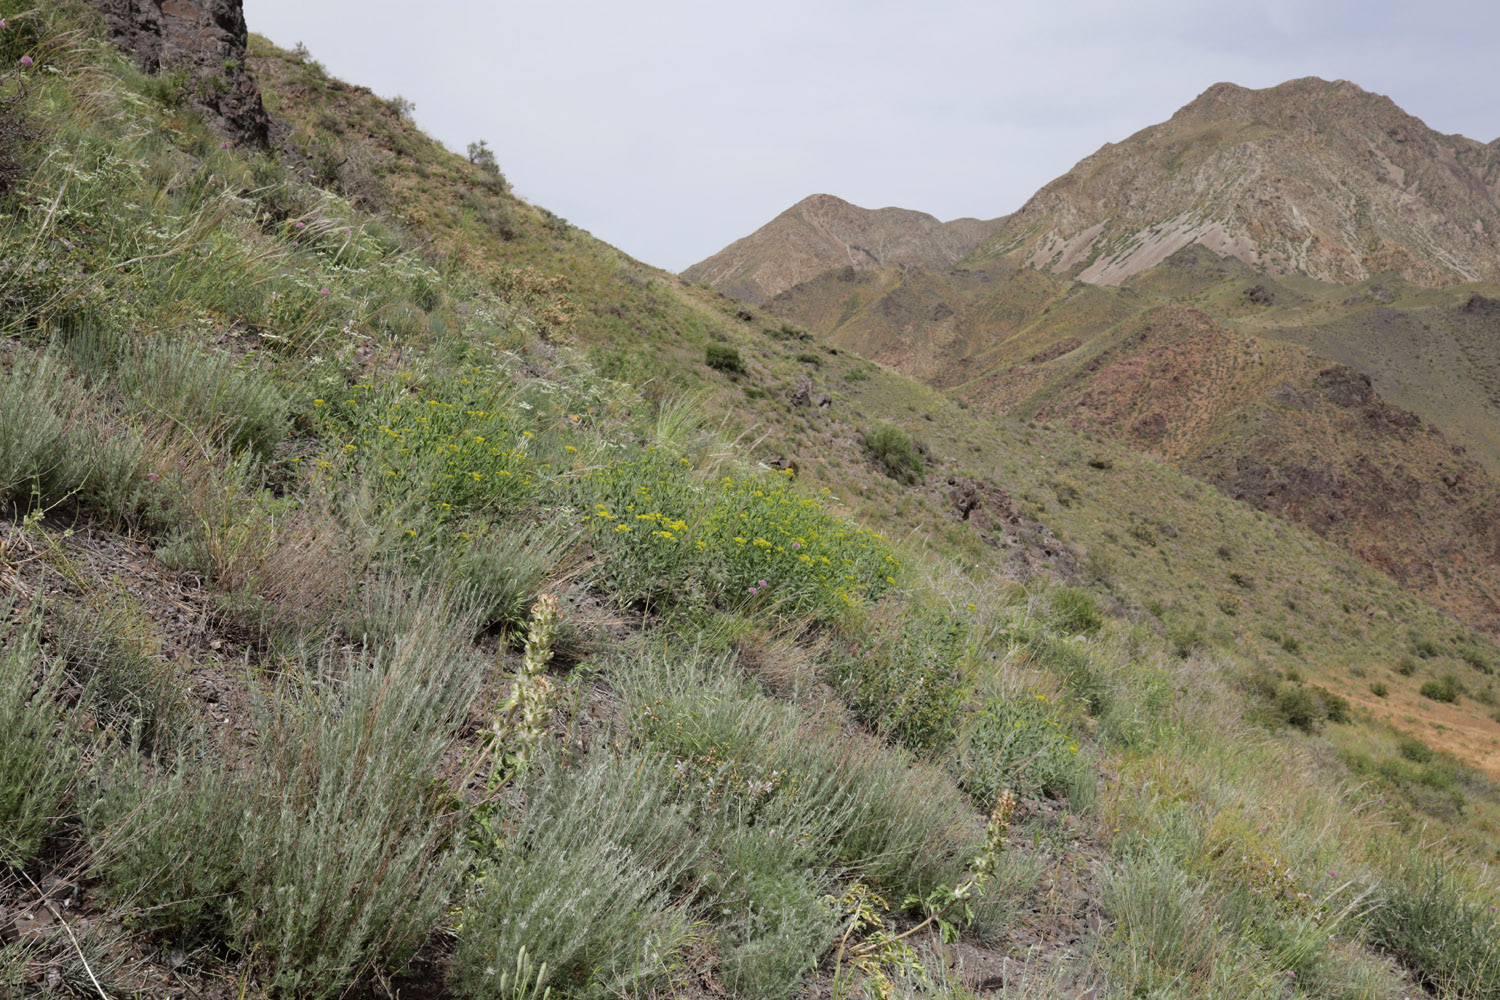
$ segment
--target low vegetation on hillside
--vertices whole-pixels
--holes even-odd
[[[81,7],[0,1],[0,109],[35,130],[0,214],[0,996],[285,997],[907,996],[1320,998],[1487,997],[1500,993],[1500,923],[1491,904],[1500,789],[1467,763],[1357,710],[1293,666],[1337,595],[1304,591],[1267,655],[1197,622],[1207,598],[1155,582],[1200,571],[1207,531],[1184,535],[1180,571],[1170,567],[1163,506],[1101,523],[1146,476],[1191,490],[1174,472],[1066,433],[984,424],[987,475],[1004,476],[1026,509],[1002,517],[1000,494],[956,518],[934,448],[956,456],[967,415],[913,438],[904,404],[927,390],[829,352],[819,378],[862,373],[826,407],[795,398],[815,343],[631,261],[512,196],[495,173],[439,149],[377,97],[329,80],[307,55],[254,46],[268,102],[325,161],[232,148],[207,130],[177,89],[122,62]],[[1309,567],[1333,551],[1238,507],[1186,499],[1234,549],[1212,565],[1259,580],[1285,552]],[[1412,602],[1421,669],[1388,678],[1400,696],[1441,662],[1471,698],[1493,649]],[[985,511],[1026,535],[1055,570],[1029,572],[974,520]],[[1122,532],[1117,554],[1076,553],[1035,519],[1057,513],[1060,533]],[[1390,582],[1352,575],[1339,587],[1394,608]],[[705,365],[710,342],[735,347],[742,371]],[[1257,597],[1245,596],[1243,617],[1270,623]],[[1361,650],[1399,627],[1372,621]],[[391,159],[358,158],[379,137]]]

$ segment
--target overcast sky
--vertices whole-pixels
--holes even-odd
[[[300,40],[337,77],[415,102],[417,124],[457,151],[479,137],[488,141],[517,193],[650,264],[678,271],[754,230],[809,193],[828,192],[869,208],[897,205],[948,218],[998,216],[1016,210],[1035,190],[1099,147],[1166,118],[1216,81],[1263,88],[1301,75],[1348,79],[1387,96],[1432,127],[1488,142],[1500,135],[1500,3],[1490,0],[1079,0],[1057,5],[966,0],[760,0],[755,4],[702,0],[244,0],[249,28],[288,48]]]

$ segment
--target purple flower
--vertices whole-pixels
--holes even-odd
[[[300,245],[298,241],[293,241],[291,245],[293,248],[297,248]]]
[[[757,588],[753,586],[748,588],[749,595],[755,596],[758,592]]]
[[[8,27],[6,21],[0,18],[0,30],[4,30]]]
[[[305,228],[305,222],[301,221],[297,221],[294,226],[299,229]]]
[[[220,146],[221,150],[226,150],[230,147],[227,141],[221,141]]]
[[[768,582],[763,579],[759,580],[757,585],[761,588],[764,588],[768,586]]]
[[[792,549],[800,549],[802,545],[798,542],[793,541],[791,545]]]
[[[330,295],[331,293],[329,288],[325,287],[319,290],[319,294],[324,295]]]
[[[32,56],[27,55],[20,58],[20,65],[23,67],[31,67],[34,63]]]

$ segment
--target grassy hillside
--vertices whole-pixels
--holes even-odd
[[[770,308],[839,344],[985,408],[1022,418],[1067,421],[1070,427],[1127,441],[1261,508],[1308,527],[1491,635],[1500,624],[1500,488],[1495,479],[1494,437],[1500,417],[1493,381],[1497,291],[1485,285],[1426,290],[1389,277],[1346,288],[1291,276],[1273,280],[1244,264],[1195,247],[1113,289],[1081,284],[995,260],[944,271],[915,269],[848,274],[831,271],[776,298]]]
[[[278,156],[230,148],[202,125],[172,78],[142,76],[114,54],[82,8],[0,2],[1,133],[25,135],[0,212],[0,602],[0,994],[31,996],[1007,996],[1306,997],[1493,996],[1500,987],[1493,881],[1500,789],[1480,770],[1494,648],[1310,534],[1274,521],[1120,445],[1061,429],[1002,421],[632,260],[508,193],[501,178],[440,149],[374,95],[329,79],[311,60],[256,41],[252,60],[270,106],[292,129]]]

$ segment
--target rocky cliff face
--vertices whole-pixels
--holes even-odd
[[[221,130],[237,142],[264,145],[270,142],[271,120],[262,103],[259,87],[245,67],[247,29],[241,0],[89,0],[106,18],[113,39],[148,72],[186,71],[190,98],[210,115]]]
[[[1098,151],[1037,193],[980,251],[1099,284],[1115,284],[1155,266],[1182,248],[1198,244],[1274,273],[1299,273],[1340,284],[1391,271],[1425,285],[1500,278],[1500,146],[1435,132],[1385,98],[1347,82],[1306,78],[1259,91],[1218,83],[1166,121]]]
[[[962,219],[944,223],[925,213],[896,208],[868,210],[830,195],[820,194],[806,198],[752,234],[683,272],[690,280],[707,282],[742,300],[759,303],[827,270],[849,268],[860,271],[888,265],[947,266],[973,250],[994,230],[1000,220]]]

